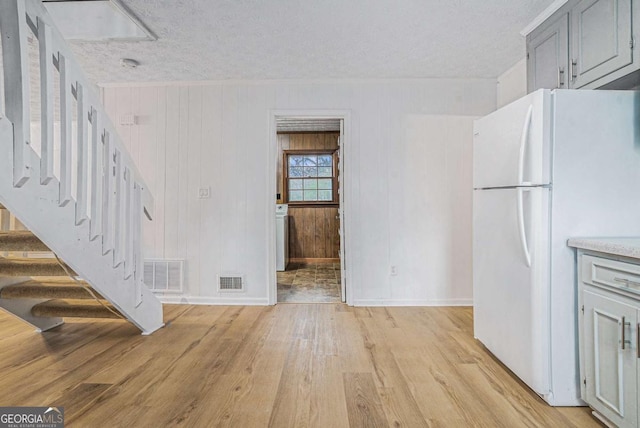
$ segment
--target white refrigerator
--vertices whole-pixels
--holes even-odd
[[[565,244],[569,237],[622,236],[640,236],[640,92],[622,91],[539,90],[475,122],[474,127],[473,264],[474,335],[486,348],[534,391],[550,404],[560,406],[581,405],[578,364],[575,253]]]

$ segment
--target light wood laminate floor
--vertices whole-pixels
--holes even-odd
[[[57,330],[41,334],[6,315],[0,314],[0,406],[63,406],[69,427],[303,427],[586,427],[599,427],[586,408],[551,408],[498,364],[472,337],[472,310],[468,308],[359,308],[326,304],[291,304],[269,307],[165,306],[166,327],[146,338],[133,327],[121,321],[69,322]]]

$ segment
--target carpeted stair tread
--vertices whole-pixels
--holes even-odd
[[[17,299],[21,298],[42,299],[89,299],[94,300],[94,298],[88,290],[77,284],[72,281],[66,284],[62,284],[58,283],[57,285],[44,284],[34,281],[7,286],[0,290],[0,299]],[[102,298],[97,292],[93,291],[97,298]]]
[[[91,287],[86,281],[81,280],[75,281],[69,277],[55,276],[40,276],[36,279],[32,280],[26,282],[20,283],[21,285],[32,284],[48,285],[59,286],[67,286],[65,285],[76,286],[81,285]]]
[[[64,270],[58,263],[56,259],[30,258],[0,258],[0,276],[27,277],[50,276],[67,276],[67,274]],[[70,269],[69,270],[70,274],[74,274]]]
[[[45,251],[50,251],[50,249],[38,238],[30,231],[11,231],[9,232],[0,232],[0,251],[12,252]]]
[[[116,319],[120,317],[113,313],[97,302],[90,303],[86,301],[68,301],[55,299],[35,305],[31,310],[31,315],[38,317],[54,317],[95,318],[111,318]],[[107,305],[117,313],[119,312],[109,305]]]

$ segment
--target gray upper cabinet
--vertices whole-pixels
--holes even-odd
[[[529,92],[542,88],[626,89],[635,88],[640,85],[640,55],[635,50],[634,41],[640,37],[640,0],[569,0],[566,4],[527,36],[527,80]]]
[[[541,88],[549,89],[568,88],[568,52],[569,38],[568,27],[569,15],[565,13],[548,25],[534,30],[527,42],[528,59],[527,64],[527,84],[529,93]]]
[[[572,10],[571,39],[572,43],[571,56],[571,87],[580,88],[598,79],[633,63],[631,0],[581,0]]]

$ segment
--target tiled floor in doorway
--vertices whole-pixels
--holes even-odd
[[[278,292],[278,302],[295,303],[315,303],[322,302],[333,303],[341,301],[340,290],[340,263],[289,263],[286,271],[281,272],[277,272]]]

